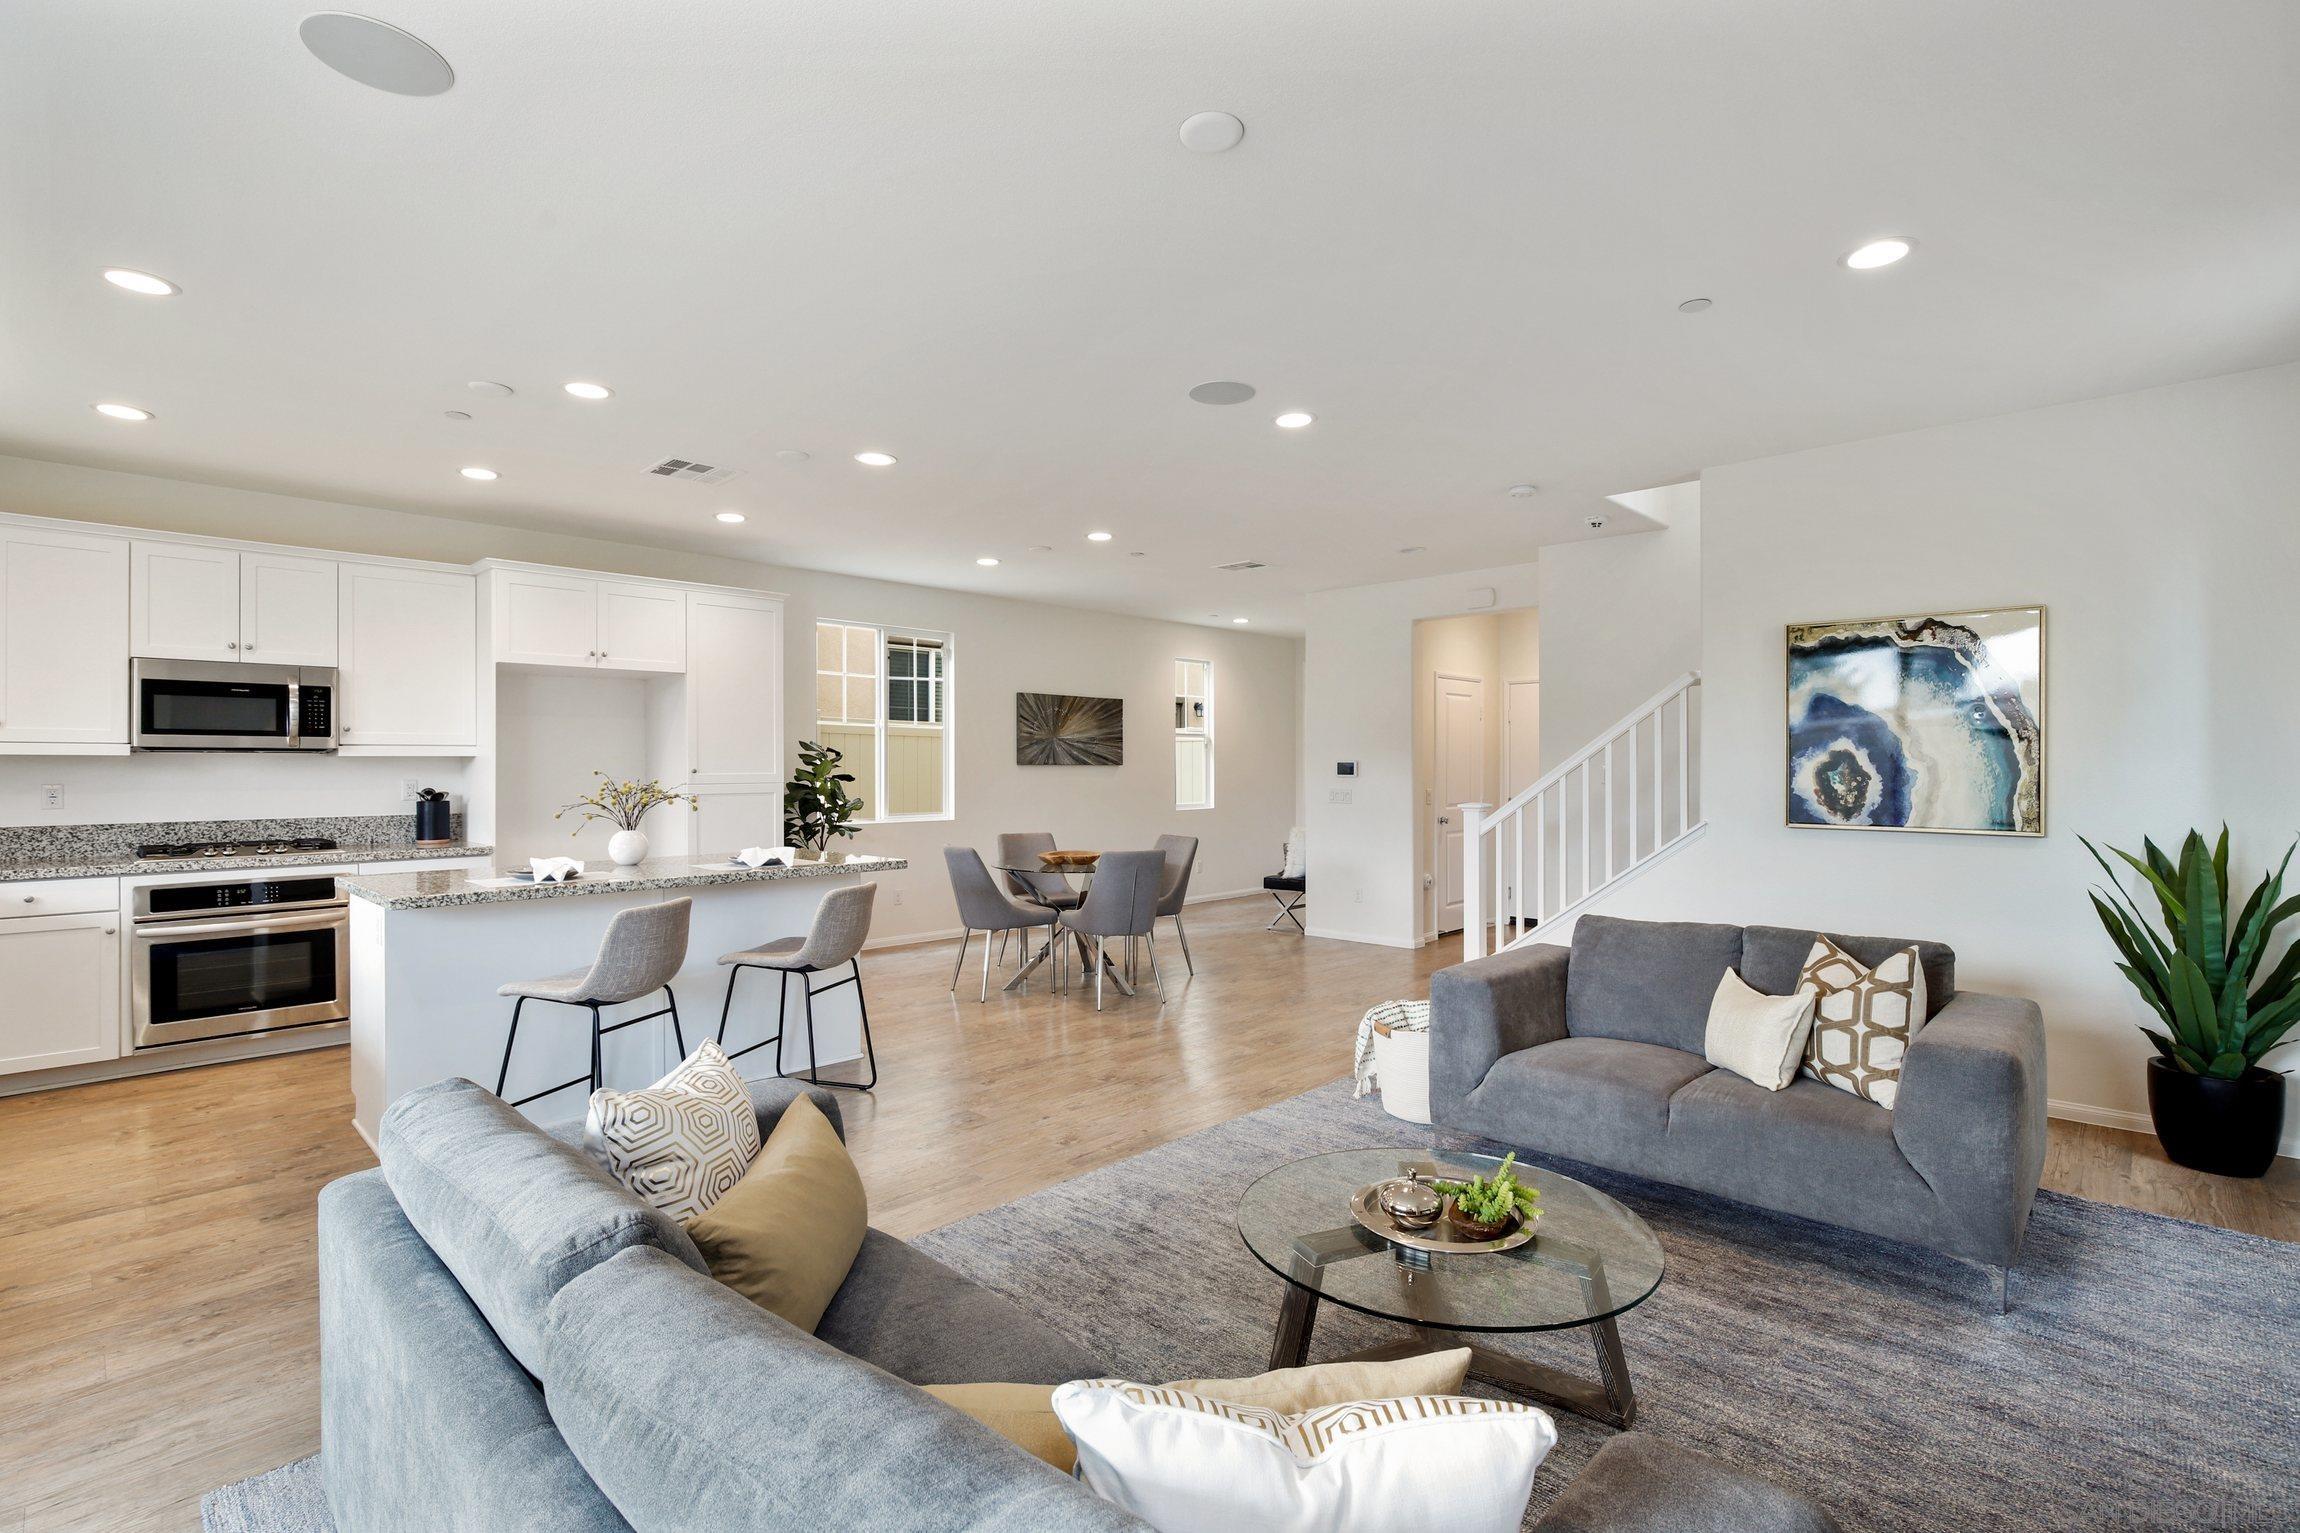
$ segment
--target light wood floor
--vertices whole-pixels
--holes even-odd
[[[194,1529],[200,1492],[313,1452],[318,1448],[314,1196],[325,1181],[373,1162],[352,1128],[344,1052],[333,1050],[0,1100],[0,1530]],[[886,952],[865,962],[883,1079],[876,1094],[844,1103],[877,1225],[911,1235],[1327,1082],[1348,1070],[1354,1019],[1373,1001],[1423,993],[1426,974],[1454,958],[1452,941],[1413,952],[1263,933],[1264,902],[1204,906],[1190,918],[1200,974],[1186,982],[1175,945],[1162,942],[1173,999],[1162,1011],[1149,993],[1095,1014],[1089,996],[1029,993],[975,1004],[973,984],[946,992],[955,943]],[[2146,1136],[2055,1122],[2046,1183],[2064,1191],[2285,1239],[2300,1238],[2300,1169],[2287,1161],[2260,1183],[2208,1178],[2170,1166]]]

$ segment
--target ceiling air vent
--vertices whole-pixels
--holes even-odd
[[[675,458],[667,458],[646,466],[645,472],[651,475],[680,481],[707,484],[718,484],[735,476],[740,470]]]
[[[1214,567],[1218,570],[1231,572],[1257,570],[1267,567],[1264,562],[1249,559],[1220,564]]]

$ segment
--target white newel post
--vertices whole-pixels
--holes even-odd
[[[1463,882],[1464,922],[1462,936],[1464,962],[1485,955],[1482,841],[1485,829],[1484,813],[1493,806],[1485,803],[1466,803],[1456,806],[1463,816]]]

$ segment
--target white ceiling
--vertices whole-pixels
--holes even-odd
[[[2286,0],[2009,5],[2000,0],[1444,0],[899,0],[649,0],[378,0],[381,15],[436,45],[458,72],[452,91],[421,100],[376,93],[323,68],[296,40],[306,6],[261,0],[14,0],[0,52],[0,451],[1204,621],[1240,613],[1285,629],[1307,590],[1520,560],[1582,527],[1604,494],[1682,479],[1706,465],[2300,357],[2300,6]],[[1203,108],[1242,116],[1244,145],[1209,157],[1179,147],[1176,125]],[[717,489],[647,479],[641,466],[667,454],[742,468]],[[1855,275],[1836,257],[1886,232],[1920,242],[1902,267]],[[137,300],[96,280],[113,263],[171,277],[182,297]],[[1208,378],[1250,380],[1262,397],[1220,410],[1184,398]],[[559,391],[575,377],[611,383],[614,400],[586,406]],[[134,427],[93,414],[106,398],[158,412]],[[469,378],[515,385],[500,402],[466,393]],[[1301,433],[1270,426],[1289,407],[1318,414]],[[859,449],[897,453],[895,469],[858,468]]]

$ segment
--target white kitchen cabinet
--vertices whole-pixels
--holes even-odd
[[[558,572],[507,568],[494,571],[492,593],[494,659],[503,663],[641,672],[678,672],[685,666],[685,594],[675,587],[599,580]]]
[[[782,606],[775,600],[714,591],[688,591],[687,600],[686,728],[690,787],[767,784],[779,789],[783,775],[782,728]]]
[[[240,554],[233,550],[186,543],[136,541],[132,546],[130,652],[137,657],[236,662],[240,657]]]
[[[0,526],[0,751],[53,753],[84,747],[110,747],[124,754],[129,738],[130,543],[128,539],[12,526]]]
[[[16,1073],[118,1058],[121,1046],[119,1015],[121,984],[117,912],[0,918],[0,1011],[0,1073]]]
[[[243,660],[280,665],[335,667],[339,661],[339,566],[335,561],[282,555],[250,553],[240,556],[239,589],[239,655]]]
[[[377,564],[345,563],[340,568],[339,744],[347,748],[477,748],[477,631],[476,579],[471,575]]]
[[[685,850],[697,854],[724,855],[752,846],[778,847],[784,844],[782,817],[783,798],[780,790],[707,789],[696,794],[695,809],[689,814],[691,843]]]
[[[601,581],[596,587],[598,665],[607,670],[678,672],[686,667],[686,615],[684,593],[674,588]]]

